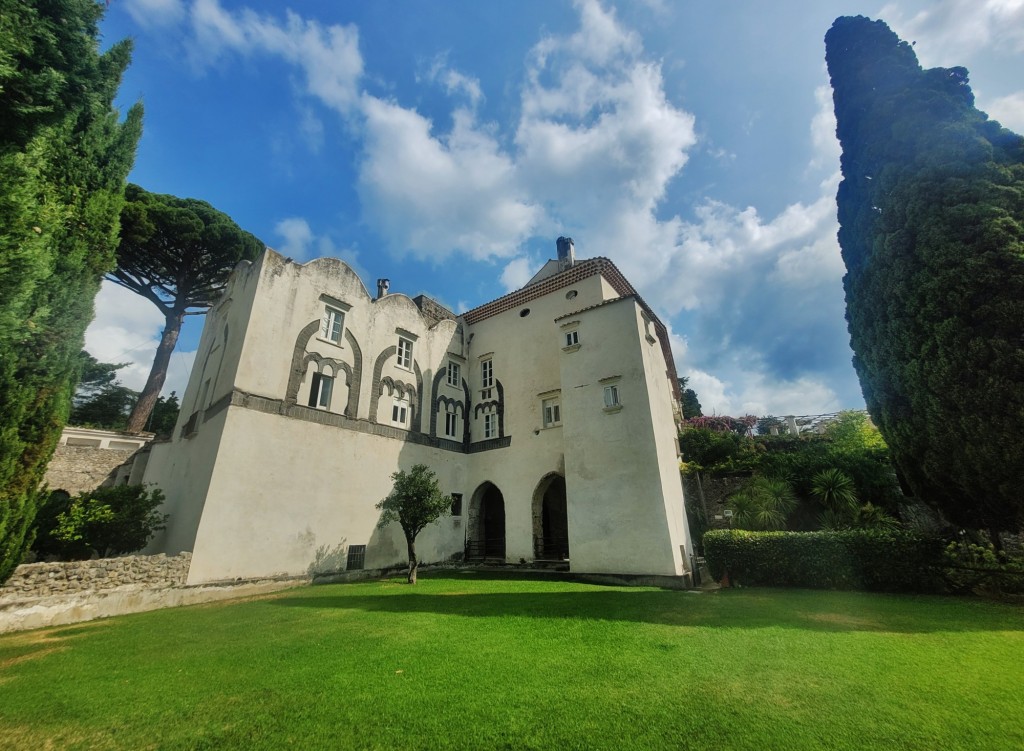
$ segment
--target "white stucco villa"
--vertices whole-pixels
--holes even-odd
[[[571,572],[672,577],[686,581],[691,553],[677,455],[678,387],[666,329],[611,261],[602,257],[576,261],[571,239],[559,238],[557,260],[549,261],[525,287],[458,316],[430,299],[388,292],[388,280],[379,280],[377,297],[371,297],[356,274],[340,260],[323,257],[300,265],[272,251],[234,270],[221,301],[209,312],[173,441],[155,444],[133,477],[158,485],[166,495],[170,526],[151,544],[150,552],[193,552],[189,583],[304,573],[327,553],[343,568],[385,568],[406,562],[405,540],[397,524],[379,531],[376,503],[390,491],[392,472],[427,463],[453,498],[453,514],[426,529],[416,541],[421,560],[568,561]]]

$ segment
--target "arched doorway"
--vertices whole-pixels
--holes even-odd
[[[466,560],[505,559],[505,508],[502,492],[492,483],[486,482],[477,489],[472,498],[469,511],[469,533],[466,546]]]
[[[542,479],[535,490],[533,502],[533,524],[535,561],[563,561],[569,559],[569,549],[566,488],[564,477],[553,473]]]

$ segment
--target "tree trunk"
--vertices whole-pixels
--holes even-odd
[[[165,381],[170,359],[176,345],[184,318],[184,312],[173,312],[165,318],[166,324],[145,386],[128,419],[125,432],[138,433],[144,429],[157,401]]]
[[[415,539],[407,539],[408,554],[409,562],[408,583],[412,584],[416,584],[417,578],[418,561],[417,561],[415,549]]]

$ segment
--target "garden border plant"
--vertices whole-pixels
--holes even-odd
[[[727,574],[730,582],[740,585],[798,587],[826,589],[862,589],[874,591],[942,592],[946,542],[942,539],[901,531],[853,530],[806,532],[757,532],[742,530],[714,530],[705,534],[703,540],[704,551],[712,576],[719,581]]]

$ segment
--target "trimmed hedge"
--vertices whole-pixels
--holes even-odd
[[[713,530],[703,536],[705,556],[713,577],[719,581],[727,571],[731,582],[749,586],[768,586],[927,592],[941,591],[945,542],[941,539],[904,532],[856,530],[809,532],[757,532],[741,530]]]

